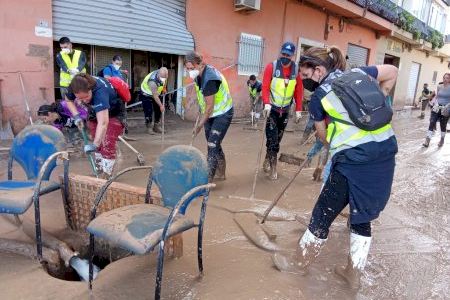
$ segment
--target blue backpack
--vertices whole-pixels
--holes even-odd
[[[393,114],[392,108],[386,103],[386,97],[381,90],[378,81],[365,73],[357,71],[347,71],[341,76],[335,79],[331,85],[332,89],[336,95],[341,101],[348,113],[350,118],[354,124],[350,124],[367,131],[373,131],[381,128],[391,122]],[[343,120],[336,120],[340,122]]]

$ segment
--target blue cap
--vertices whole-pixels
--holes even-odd
[[[286,42],[282,45],[281,52],[279,53],[288,55],[290,56],[293,56],[296,48],[294,44],[290,42]]]

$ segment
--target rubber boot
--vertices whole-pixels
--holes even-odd
[[[423,112],[421,112],[420,116],[417,118],[422,119],[426,118],[425,117],[425,113]]]
[[[265,159],[263,163],[263,170],[265,173],[269,173],[271,172],[271,168],[269,160],[269,155],[266,153]]]
[[[307,229],[302,237],[299,242],[299,246],[296,250],[296,254],[284,254],[280,252],[275,253],[272,258],[274,264],[277,269],[283,272],[295,273],[305,275],[307,271],[307,267],[315,260],[320,253],[327,239],[322,239],[318,238]]]
[[[114,159],[110,159],[102,158],[101,162],[101,166],[103,171],[107,178],[111,177],[111,176],[113,172],[114,167],[116,160]]]
[[[147,120],[146,118],[145,123],[147,129],[147,133],[152,135],[154,134],[152,130],[151,122],[148,118]]]
[[[335,273],[345,280],[352,290],[353,289],[357,290],[360,285],[360,279],[363,271],[365,267],[367,261],[367,257],[369,252],[372,238],[359,235],[354,233],[350,233],[350,252],[348,256],[348,261],[346,267],[335,267]]]
[[[225,158],[218,160],[218,164],[214,178],[214,180],[221,181],[226,180],[226,162]]]
[[[438,147],[442,147],[444,144],[444,137],[441,137],[441,138],[438,144]]]
[[[102,162],[103,158],[101,154],[98,152],[94,152],[94,163],[97,173],[97,175],[101,175],[103,172]]]
[[[428,137],[426,137],[425,142],[423,144],[424,147],[429,147],[430,142],[430,138]]]
[[[153,128],[153,132],[158,133],[158,134],[162,133],[162,130],[160,125],[158,121],[158,123],[155,122]]]
[[[269,158],[270,168],[270,176],[269,176],[271,180],[276,180],[278,179],[277,170],[277,155],[276,155]]]

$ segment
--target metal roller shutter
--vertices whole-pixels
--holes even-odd
[[[130,49],[182,55],[194,48],[193,38],[186,28],[185,15],[185,0],[97,0],[93,1],[89,0],[53,0],[52,8],[53,12],[53,31],[55,40],[67,35],[73,42],[101,46]]]
[[[412,63],[409,78],[408,83],[407,104],[412,104],[415,98],[416,94],[418,81],[421,67],[421,64],[413,62]]]
[[[366,66],[367,64],[368,59],[369,49],[351,44],[348,44],[347,53],[348,58],[347,63],[351,68],[363,66]]]

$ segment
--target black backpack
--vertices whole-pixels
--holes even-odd
[[[104,72],[105,68],[110,68],[112,73],[112,71],[113,71],[110,65],[107,66],[103,68],[99,71],[97,72],[96,76],[99,77],[104,77]]]
[[[393,114],[392,108],[386,102],[386,97],[381,90],[377,80],[370,76],[362,72],[356,71],[348,71],[333,81],[331,86],[336,96],[340,99],[350,118],[356,127],[368,131],[373,131],[381,128],[391,122]]]

